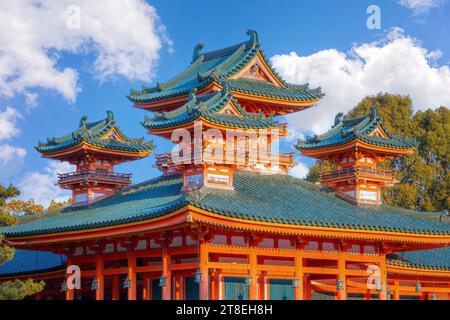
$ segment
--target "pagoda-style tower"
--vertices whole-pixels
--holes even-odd
[[[76,172],[58,174],[58,183],[61,188],[72,190],[72,204],[79,204],[88,203],[99,199],[131,184],[131,174],[116,173],[114,167],[120,163],[140,159],[148,156],[154,148],[152,142],[144,142],[144,138],[138,139],[130,139],[117,127],[112,111],[107,111],[106,119],[95,122],[88,123],[86,115],[82,117],[78,129],[67,135],[59,138],[48,138],[46,143],[39,142],[36,148],[44,157],[67,162],[76,166]]]
[[[286,123],[281,123],[274,117],[301,110],[315,105],[323,95],[319,89],[309,89],[307,84],[300,86],[288,84],[272,69],[260,46],[257,33],[251,30],[246,33],[251,37],[248,41],[226,48],[210,52],[202,52],[203,44],[197,45],[194,50],[192,63],[188,68],[170,81],[151,88],[144,87],[139,91],[132,90],[129,98],[135,106],[155,113],[154,118],[146,118],[143,124],[149,133],[167,138],[178,144],[183,161],[176,161],[173,157],[174,153],[157,155],[157,166],[165,173],[182,172],[184,176],[184,189],[195,187],[211,187],[233,189],[232,176],[233,170],[246,170],[267,173],[286,173],[294,163],[292,154],[282,154],[271,150],[272,144],[287,134]],[[190,138],[180,138],[182,129],[189,133]],[[230,132],[236,133],[235,137],[229,138]],[[255,141],[259,144],[251,146]],[[255,147],[258,151],[255,157]]]
[[[335,117],[335,123],[331,130],[319,136],[309,137],[304,141],[298,140],[296,147],[304,156],[309,156],[317,159],[326,160],[336,164],[338,169],[327,172],[320,173],[319,182],[324,186],[334,189],[339,196],[357,203],[374,204],[381,204],[381,187],[386,186],[391,186],[396,183],[395,171],[379,169],[378,164],[383,160],[401,156],[412,153],[416,145],[416,140],[403,137],[395,136],[386,129],[376,107],[372,107],[370,114],[364,117],[344,119],[342,112]]]

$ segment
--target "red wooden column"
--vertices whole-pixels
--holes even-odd
[[[103,255],[97,254],[95,259],[96,267],[96,279],[98,282],[98,289],[96,290],[95,297],[96,300],[104,300],[104,277],[103,273],[104,269],[104,260],[102,256]]]
[[[67,300],[74,300],[75,293],[73,288],[72,290],[67,282],[66,299]],[[72,264],[72,257],[68,256],[67,257],[67,266],[73,265]],[[64,280],[67,281],[67,279]],[[66,275],[67,277],[67,274]]]
[[[162,249],[162,276],[166,277],[166,284],[162,289],[162,300],[171,300],[171,289],[172,285],[171,281],[170,260],[170,256],[168,253],[167,247],[167,243],[165,243]]]
[[[198,242],[199,240],[199,270],[201,274],[201,279],[199,285],[199,299],[202,300],[208,300],[209,298],[209,277],[208,258],[209,254],[205,247],[205,242],[203,238],[204,237],[199,237]]]
[[[149,300],[148,280],[148,275],[144,274],[143,277],[142,294],[142,299],[145,300]]]
[[[112,280],[112,300],[119,300],[120,298],[120,280],[119,275],[113,275]]]
[[[338,259],[338,276],[337,281],[341,281],[342,287],[341,289],[336,288],[337,290],[337,296],[338,300],[347,300],[347,292],[346,287],[347,289],[346,278],[346,261],[341,252]],[[338,284],[337,282],[337,286],[338,288]]]
[[[257,300],[258,298],[258,288],[257,267],[257,257],[256,252],[255,252],[253,247],[250,247],[249,260],[249,276],[251,280],[249,287],[249,300]]]
[[[400,300],[400,296],[399,281],[398,279],[394,279],[394,286],[393,299],[396,300]]]
[[[305,298],[305,288],[304,281],[305,283],[303,268],[303,260],[302,251],[303,245],[299,242],[297,242],[296,247],[296,251],[294,261],[294,276],[296,283],[297,281],[297,285],[298,286],[294,287],[294,299],[297,300],[304,300]]]
[[[133,251],[129,248],[128,249],[128,255],[127,253],[128,259],[128,270],[127,275],[130,282],[130,288],[128,288],[128,300],[136,300],[137,282],[136,274],[135,270],[136,266],[136,258]]]
[[[384,255],[381,257],[379,268],[380,266],[380,276],[381,286],[381,290],[379,293],[379,300],[387,300],[387,276],[386,259]]]
[[[175,300],[181,300],[182,298],[182,291],[181,293],[182,287],[182,275],[180,274],[176,274],[175,277],[175,289],[174,296]]]

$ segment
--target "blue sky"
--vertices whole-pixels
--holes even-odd
[[[2,53],[0,53],[0,115],[3,111],[4,123],[13,126],[0,136],[0,165],[0,182],[34,186],[25,189],[25,196],[43,197],[36,189],[48,190],[45,198],[66,196],[58,192],[51,177],[60,168],[52,167],[33,148],[39,140],[65,134],[76,128],[81,115],[87,115],[92,121],[105,117],[105,110],[110,109],[114,112],[120,126],[129,136],[153,139],[158,146],[157,152],[168,151],[169,143],[148,135],[139,124],[147,112],[132,107],[126,97],[130,89],[165,81],[177,74],[190,63],[194,46],[199,42],[205,42],[205,50],[211,50],[247,40],[246,29],[257,29],[266,55],[274,58],[273,64],[291,82],[309,82],[313,85],[321,85],[329,99],[303,117],[302,113],[289,120],[298,136],[311,131],[320,131],[327,127],[337,111],[348,111],[363,94],[353,95],[355,91],[371,94],[380,90],[406,94],[415,94],[416,109],[449,105],[450,97],[435,83],[449,83],[450,36],[450,1],[421,0],[399,1],[330,0],[310,1],[179,1],[157,0],[148,2],[152,10],[143,12],[142,8],[149,8],[137,0],[137,5],[126,11],[117,7],[117,20],[108,23],[124,24],[118,32],[138,32],[138,37],[118,37],[108,33],[108,41],[103,41],[103,34],[115,31],[110,28],[88,30],[83,36],[76,36],[74,42],[81,41],[76,46],[58,39],[58,28],[52,31],[56,34],[48,38],[39,37],[41,24],[32,25],[29,32],[43,43],[40,52],[51,59],[54,71],[73,70],[78,78],[63,87],[61,77],[46,82],[45,77],[51,77],[51,71],[36,80],[26,78],[26,73],[34,73],[34,58],[27,60],[29,65],[18,73],[2,72]],[[135,183],[158,175],[153,157],[121,166],[117,171],[133,173]],[[12,22],[18,22],[24,18],[20,6],[29,6],[25,0],[16,4],[1,4],[0,11]],[[370,30],[366,27],[367,7],[373,3],[381,8],[381,30]],[[0,27],[0,52],[15,43],[5,34],[8,29]],[[404,65],[400,71],[385,67],[389,61],[396,61]],[[81,17],[90,10],[102,12],[80,1]],[[30,21],[37,20],[45,8],[34,8]],[[302,176],[310,162],[301,158],[307,165],[299,167],[295,174]],[[142,15],[139,19],[121,20],[126,13]],[[381,72],[369,71],[372,62],[379,63]],[[351,87],[357,81],[364,83],[357,90]],[[118,1],[109,1],[108,10],[115,10],[114,3]],[[145,18],[154,28],[150,31],[146,30]],[[153,46],[140,41],[152,42],[155,37],[159,42]],[[27,153],[14,153],[11,148],[19,148]],[[61,10],[66,8],[49,6],[48,10]],[[26,80],[12,84],[14,80],[22,77]],[[426,88],[423,93],[418,94],[416,88]],[[14,114],[6,117],[7,108]],[[11,50],[10,57],[14,57],[17,51]],[[335,66],[340,56],[342,64]],[[334,69],[344,73],[334,75]],[[398,48],[405,50],[400,57]],[[417,79],[411,80],[413,74],[418,74]],[[397,79],[385,83],[386,78]],[[146,64],[146,58],[150,59],[151,65]],[[105,63],[112,68],[102,68]],[[141,55],[133,56],[133,50]]]

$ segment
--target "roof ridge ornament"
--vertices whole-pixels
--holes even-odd
[[[342,122],[343,120],[343,116],[345,115],[341,112],[340,112],[335,116],[334,125],[335,126]]]
[[[194,47],[193,54],[192,62],[196,61],[201,55],[203,55],[202,49],[204,48],[204,43],[199,43]]]
[[[193,88],[189,93],[188,100],[189,101],[195,104],[197,101],[196,96],[197,90],[197,88]]]
[[[259,39],[258,34],[255,30],[251,29],[250,29],[245,33],[250,36],[250,38],[249,42],[251,45],[256,47],[259,46]]]
[[[106,111],[107,115],[107,119],[106,117],[107,122],[113,122],[114,120],[114,115],[112,111],[110,110],[108,110]]]
[[[226,96],[230,91],[230,87],[228,82],[224,80],[220,82],[221,87],[222,85],[221,94],[222,96]]]
[[[375,119],[375,118],[379,117],[379,111],[378,109],[374,104],[371,108],[370,116],[371,120]]]
[[[79,125],[80,128],[85,127],[86,127],[87,123],[87,118],[89,118],[85,115],[83,115],[80,120]]]

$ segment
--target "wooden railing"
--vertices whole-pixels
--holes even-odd
[[[206,163],[227,164],[240,166],[249,164],[250,162],[261,163],[273,163],[277,158],[280,165],[290,165],[294,163],[294,153],[284,153],[272,154],[273,160],[269,153],[266,158],[259,155],[251,155],[248,151],[241,155],[237,153],[230,153],[228,159],[225,151],[221,160],[209,153],[197,153],[192,152],[190,157],[183,159],[179,159],[179,163],[175,163],[172,159],[171,153],[157,154],[156,157],[156,166],[159,168],[168,168],[183,164]]]
[[[348,178],[357,176],[387,180],[391,180],[391,181],[395,180],[395,172],[392,170],[384,170],[370,167],[362,166],[352,166],[341,169],[324,172],[320,174],[320,180],[322,181],[333,180],[343,178]]]
[[[127,174],[111,172],[105,172],[94,170],[81,170],[79,171],[61,174],[58,174],[58,183],[63,184],[61,183],[66,183],[81,180],[94,180],[111,181],[121,183],[131,183],[131,174]]]

